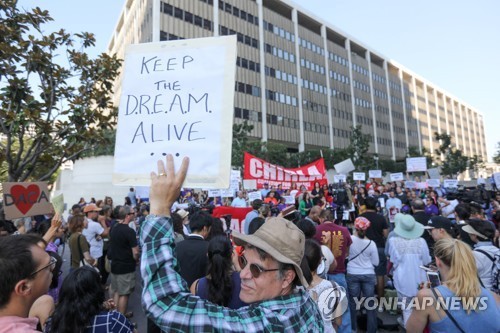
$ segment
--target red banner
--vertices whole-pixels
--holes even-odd
[[[253,209],[252,207],[240,208],[221,206],[214,208],[212,215],[217,218],[220,218],[225,215],[231,215],[231,229],[239,232],[243,232],[242,223],[245,219],[246,215]]]
[[[282,185],[283,190],[291,187],[294,182],[299,188],[303,185],[310,189],[314,188],[314,183],[318,182],[322,185],[327,183],[325,163],[323,157],[309,164],[296,168],[286,168],[271,164],[250,154],[245,151],[244,158],[244,180],[256,180],[258,189],[262,188],[264,183],[267,183],[272,186]]]

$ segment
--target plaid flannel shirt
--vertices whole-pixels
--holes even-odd
[[[189,291],[185,282],[178,273],[177,259],[174,254],[174,234],[170,218],[151,215],[145,219],[140,231],[142,249],[141,272],[144,283],[142,302],[147,315],[164,331],[169,332],[239,332],[243,333],[262,332],[323,332],[323,321],[317,306],[302,289],[291,294],[260,302],[235,310],[220,306],[192,295]]]

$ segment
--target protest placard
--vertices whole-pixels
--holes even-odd
[[[425,182],[417,182],[416,184],[416,188],[419,189],[426,189],[427,187],[427,183]]]
[[[445,179],[444,182],[444,187],[447,188],[458,188],[458,180],[456,179]]]
[[[358,181],[365,181],[366,177],[366,174],[363,172],[354,172],[353,175],[353,180]]]
[[[400,181],[404,180],[404,176],[403,173],[399,172],[401,173],[391,173],[390,176],[390,180],[393,181]]]
[[[262,195],[260,191],[256,191],[248,193],[248,198],[250,203],[257,199],[262,199]]]
[[[62,216],[62,215],[64,211],[64,197],[62,193],[58,195],[54,197],[53,197],[51,201],[54,208],[54,212],[57,213]]]
[[[407,172],[414,172],[427,171],[427,162],[426,157],[414,157],[412,158],[406,158]]]
[[[338,175],[334,175],[334,183],[344,182],[345,184],[346,180],[346,175],[340,174],[336,174]]]
[[[428,187],[432,187],[435,188],[440,186],[440,179],[427,179],[427,181],[426,182]]]
[[[493,177],[496,187],[500,189],[500,172],[498,172],[493,174]]]
[[[369,178],[382,178],[382,170],[369,170]]]
[[[155,167],[158,160],[164,160],[167,154],[173,154],[176,168],[180,167],[182,159],[185,155],[191,159],[184,186],[190,188],[207,188],[212,189],[229,188],[231,165],[232,125],[233,114],[236,50],[236,36],[219,37],[190,39],[155,43],[144,43],[127,45],[123,70],[121,97],[119,107],[114,159],[113,183],[120,185],[150,185],[150,171],[158,172]]]
[[[405,187],[409,189],[415,189],[416,187],[416,182],[414,181],[406,181],[405,183]]]
[[[288,204],[295,204],[295,200],[294,196],[283,196],[281,197],[285,199],[285,203]]]
[[[440,179],[440,169],[438,168],[430,168],[432,169],[428,169],[427,172],[429,176],[430,179]]]
[[[39,215],[43,215],[52,211],[53,207],[49,199],[50,194],[48,190],[47,182],[7,182],[2,184],[3,190],[3,202],[5,217],[8,220],[21,217]]]
[[[257,189],[257,180],[253,179],[249,179],[251,180],[243,180],[243,187],[246,191],[247,190]]]
[[[233,197],[234,196],[234,192],[231,188],[229,189],[221,189],[220,191],[221,197],[225,198],[229,197]]]
[[[337,173],[340,174],[347,174],[350,172],[355,170],[355,167],[351,159],[347,159],[343,161],[334,165],[334,167]]]
[[[208,196],[211,197],[220,197],[221,195],[221,190],[219,189],[208,189]]]

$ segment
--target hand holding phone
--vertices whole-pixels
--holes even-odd
[[[434,288],[440,285],[441,285],[441,283],[438,272],[430,271],[426,271],[427,277],[428,280],[431,286],[431,288]]]

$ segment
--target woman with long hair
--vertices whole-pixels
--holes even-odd
[[[114,305],[109,301],[105,302],[105,294],[100,282],[100,276],[95,270],[89,267],[83,266],[71,272],[64,280],[60,290],[59,301],[52,315],[47,322],[44,332],[49,333],[71,333],[118,332],[123,333],[134,332],[134,327],[122,313],[115,311],[109,311]]]
[[[81,235],[83,230],[88,224],[86,217],[81,214],[76,214],[71,217],[68,223],[71,235],[68,241],[68,243],[71,253],[71,260],[70,269],[76,269],[85,262],[90,265],[97,265],[97,260],[90,256],[90,246],[85,236]]]
[[[309,214],[309,210],[313,207],[313,204],[309,192],[304,192],[301,197],[301,199],[299,202],[299,210],[303,218]]]
[[[209,243],[208,248],[208,257],[207,276],[197,280],[190,286],[191,293],[203,299],[209,300],[213,303],[234,309],[248,305],[241,301],[239,297],[241,283],[239,273],[234,270],[232,260],[233,248],[229,239],[225,236],[218,235],[212,238]]]
[[[417,302],[421,307],[414,309],[406,325],[406,331],[410,333],[415,332],[421,332],[428,324],[430,332],[466,332],[497,333],[500,328],[500,296],[493,293],[486,289],[481,287],[477,275],[477,270],[473,253],[469,246],[461,241],[450,238],[445,238],[436,242],[434,248],[434,254],[436,261],[436,265],[441,276],[442,285],[432,289],[425,288],[420,290],[417,295]],[[434,301],[429,304],[430,299]],[[447,314],[443,309],[448,310]]]

